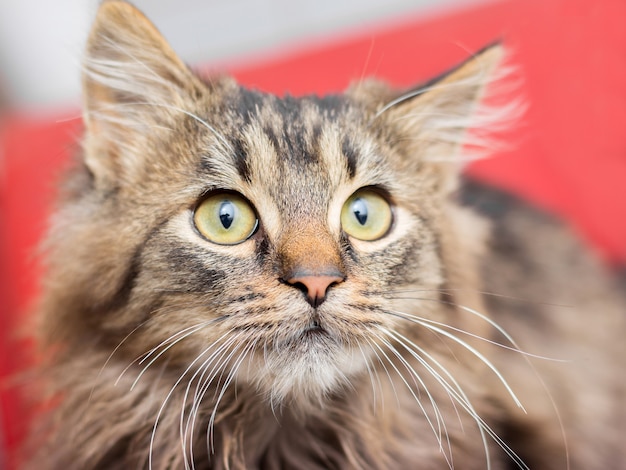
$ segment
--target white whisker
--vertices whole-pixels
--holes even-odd
[[[211,445],[210,449],[213,451],[214,441],[213,443],[214,433],[214,424],[219,404],[232,380],[247,355],[256,345],[257,341],[247,344],[245,348],[241,353],[239,357],[235,362],[221,389],[219,396],[218,396],[213,410],[209,420],[207,438]]]
[[[394,393],[395,398],[397,406],[400,407],[399,398],[395,387],[394,382],[390,375],[389,371],[377,351],[378,347],[374,342],[368,339],[367,341],[372,351],[376,357],[379,363],[384,370],[388,379],[388,381]],[[382,389],[382,385],[379,380],[379,384],[381,384],[381,396],[384,396]]]
[[[445,330],[436,326],[420,320],[414,319],[414,322],[421,325],[450,339],[463,347],[470,352],[491,370],[496,376],[505,388],[512,399],[519,408],[526,412],[524,407],[504,377],[491,361],[475,348],[471,346],[471,345]]]
[[[450,330],[479,340],[484,342],[519,354],[525,356],[548,361],[557,362],[569,362],[567,361],[538,355],[522,350],[508,333],[494,322],[487,317],[475,311],[472,312],[477,314],[492,326],[506,338],[514,346],[512,347],[470,332],[450,325],[445,323],[403,312],[395,311],[386,311],[390,314],[420,324],[423,322]],[[465,310],[468,308],[458,305],[459,308]]]
[[[156,433],[160,417],[175,390],[187,374],[201,358],[207,352],[217,343],[218,339],[210,345],[190,363],[170,389],[163,401],[157,413],[151,435],[149,451],[149,469],[152,470],[152,461],[154,442],[156,437]]]
[[[488,448],[483,434],[483,430],[494,440],[515,463],[520,468],[528,470],[528,468],[521,458],[505,443],[477,413],[465,393],[449,371],[438,361],[434,357],[414,343],[414,342],[397,332],[390,332],[397,341],[430,372],[433,376],[469,415],[475,420],[479,427],[485,448],[487,458],[488,468],[490,467]],[[454,388],[429,364],[420,356],[420,354],[434,363],[448,378],[454,384]],[[414,350],[406,344],[409,343],[415,350]],[[417,355],[416,350],[420,353]]]
[[[189,327],[176,333],[166,340],[162,342],[155,348],[149,352],[139,362],[140,365],[144,363],[154,352],[163,346],[165,346],[160,352],[153,357],[137,376],[129,390],[133,390],[145,372],[164,354],[170,349],[177,344],[188,337],[201,330],[215,321],[216,320],[210,320],[191,327]],[[181,336],[174,340],[175,336]]]
[[[469,399],[461,387],[448,370],[438,361],[434,357],[411,341],[403,335],[390,330],[389,334],[400,344],[428,371],[443,388],[451,400],[457,414],[461,428],[463,425],[455,405],[455,401],[460,403],[463,408],[470,411],[470,415],[477,422],[484,448],[487,461],[487,470],[491,468],[490,458],[487,444],[483,429],[480,422],[475,419],[477,415]],[[452,387],[424,358],[424,357],[433,362],[450,380],[454,386],[456,393]],[[416,349],[411,349],[404,341],[407,342]],[[463,402],[459,402],[459,396]]]
[[[143,326],[146,324],[148,320],[142,322],[138,325],[120,341],[110,354],[100,369],[94,382],[94,384],[97,383],[103,372],[115,354],[132,335]],[[91,389],[89,397],[87,401],[87,407],[91,401],[93,394],[95,385]],[[128,368],[125,368],[122,373],[115,382],[116,386],[121,377]],[[131,363],[132,366],[136,361],[136,360]]]
[[[388,363],[394,370],[406,387],[420,408],[427,422],[434,434],[440,446],[442,446],[441,437],[431,420],[419,397],[418,397],[413,389],[391,359],[378,344],[374,343],[372,344],[377,348],[387,361]],[[384,339],[379,337],[381,341]]]
[[[438,430],[435,431],[425,409],[422,405],[420,400],[415,396],[411,387],[409,387],[411,393],[418,403],[427,421],[435,433],[442,454],[451,469],[453,468],[452,450],[446,425],[442,414],[434,398],[423,380],[408,362],[397,350],[391,343],[381,336],[377,335],[378,339],[386,346],[403,365],[412,377],[418,392],[420,388],[415,381],[417,380],[427,395],[435,414]],[[443,444],[443,436],[445,434],[449,454],[446,454]],[[391,332],[383,328],[378,329],[387,336],[391,336]],[[408,385],[394,365],[394,368],[406,385]]]
[[[379,381],[379,385],[381,393],[382,398],[382,387],[380,383],[380,380],[377,375],[373,373],[372,368],[370,362],[365,353],[361,344],[357,342],[357,345],[360,351],[362,357],[364,361],[370,382],[372,387],[372,393],[373,407],[375,411],[377,408],[377,402],[376,387],[374,381],[374,375],[376,378]],[[384,401],[381,397],[381,406],[384,406]]]
[[[194,460],[193,455],[193,439],[195,423],[203,397],[210,386],[218,371],[220,371],[225,363],[223,359],[229,349],[240,340],[241,333],[231,337],[211,354],[202,364],[190,380],[186,388],[181,411],[180,432],[183,437],[184,449],[187,450],[187,437],[189,436],[190,440],[189,443],[190,459],[193,465]],[[185,405],[189,391],[196,377],[198,378],[191,408],[183,431],[184,413]],[[214,363],[213,367],[208,374],[208,379],[203,379],[212,363]]]

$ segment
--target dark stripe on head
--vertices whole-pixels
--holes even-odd
[[[216,173],[216,168],[211,159],[208,155],[203,155],[201,156],[199,168],[200,166],[200,172],[210,175]]]
[[[341,233],[340,244],[342,253],[346,256],[349,257],[353,264],[357,264],[360,262],[359,258],[357,254],[351,244],[348,235],[343,232]]]
[[[357,161],[357,152],[352,144],[348,139],[349,138],[344,138],[342,142],[342,152],[346,160],[348,173],[350,178],[354,178],[356,173]]]
[[[231,144],[235,152],[235,155],[233,155],[235,166],[238,172],[242,178],[247,182],[251,182],[250,174],[250,170],[248,162],[248,153],[245,142],[238,138],[236,138],[231,140]]]
[[[250,124],[256,116],[258,111],[262,106],[264,102],[264,95],[259,92],[242,88],[240,88],[239,91],[238,99],[234,100],[230,105],[230,109],[234,110],[243,121],[243,126]]]
[[[245,288],[248,292],[247,293],[240,295],[236,297],[232,297],[228,298],[228,303],[249,303],[249,302],[266,298],[265,294],[261,292],[255,292],[252,287],[248,286]]]
[[[106,312],[118,311],[127,305],[130,300],[132,292],[136,284],[136,280],[141,272],[140,265],[141,253],[143,248],[143,244],[137,248],[131,258],[130,263],[123,280],[118,290],[109,302],[97,308],[99,311]]]
[[[283,124],[283,131],[285,142],[285,152],[290,160],[301,165],[306,165],[318,162],[318,156],[312,150],[306,135],[306,129],[302,125],[284,121]]]
[[[280,154],[280,143],[278,138],[276,134],[272,128],[268,126],[265,126],[263,130],[266,136],[267,136],[271,143],[274,148],[274,150],[276,154]]]

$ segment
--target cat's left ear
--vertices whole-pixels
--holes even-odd
[[[137,9],[124,1],[108,0],[101,4],[88,39],[83,68],[83,106],[87,141],[86,164],[100,180],[119,178],[136,159],[127,152],[139,135],[144,134],[159,126],[166,127],[167,118],[176,108],[183,109],[185,101],[201,93],[204,87],[199,80],[180,59],[152,23]]]
[[[504,57],[504,49],[502,45],[496,44],[488,47],[445,74],[401,95],[378,107],[374,120],[382,119],[387,126],[391,126],[400,134],[402,142],[407,148],[407,154],[421,162],[440,162],[454,174],[462,167],[467,158],[459,154],[463,144],[482,145],[473,133],[478,130],[482,135],[485,127],[498,125],[503,113],[499,111],[479,105],[486,87],[498,76],[496,72]]]

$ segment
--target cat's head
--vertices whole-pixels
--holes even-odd
[[[200,79],[183,64],[152,25],[129,4],[109,0],[102,5],[89,39],[84,72],[85,121],[84,164],[75,177],[70,196],[56,217],[47,304],[53,311],[48,318],[48,336],[66,343],[105,349],[131,359],[142,353],[163,354],[169,368],[218,370],[223,376],[252,382],[275,399],[320,397],[339,389],[348,378],[363,374],[383,343],[402,341],[403,335],[420,336],[420,327],[408,314],[428,320],[449,321],[455,310],[452,302],[439,302],[442,295],[472,275],[465,272],[475,238],[470,229],[459,228],[458,208],[449,200],[460,168],[456,156],[487,79],[503,53],[499,46],[490,47],[446,75],[405,95],[376,82],[357,83],[342,96],[282,98],[242,88],[229,78]]]

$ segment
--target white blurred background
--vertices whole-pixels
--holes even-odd
[[[172,0],[134,0],[135,4],[153,21],[185,61],[192,64],[222,62],[243,57],[250,58],[261,53],[329,37],[340,32],[401,17],[406,14],[430,13],[461,4],[474,3],[478,0]],[[78,103],[81,52],[92,20],[100,0],[0,0],[0,95],[7,106],[28,111],[42,111],[68,107]]]

